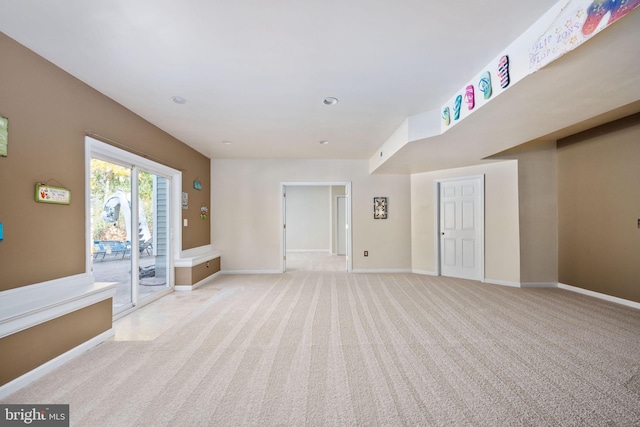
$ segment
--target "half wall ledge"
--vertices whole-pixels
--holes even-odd
[[[84,308],[115,296],[116,288],[115,283],[95,283],[92,274],[84,273],[0,292],[0,338],[8,336]]]
[[[175,275],[175,290],[180,291],[189,291],[197,288],[212,279],[220,272],[221,266],[221,251],[213,248],[209,245],[206,246],[190,249],[181,253],[179,258],[174,259]]]

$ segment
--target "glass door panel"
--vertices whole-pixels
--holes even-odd
[[[138,175],[139,215],[139,227],[138,231],[139,241],[139,285],[138,294],[140,299],[147,298],[159,291],[166,289],[169,285],[169,211],[170,179],[145,171],[140,171]]]
[[[113,309],[114,315],[130,308],[136,303],[133,293],[132,266],[132,239],[131,229],[132,217],[130,200],[132,183],[132,169],[127,167],[92,157],[90,167],[90,181],[91,194],[90,206],[92,245],[92,271],[96,282],[105,282],[116,283],[116,294],[113,300]]]

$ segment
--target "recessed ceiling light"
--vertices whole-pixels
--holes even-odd
[[[334,97],[327,97],[322,100],[323,104],[331,106],[332,105],[334,105],[338,103],[338,99]]]
[[[222,141],[222,144],[227,145],[231,145],[232,143],[232,141],[226,140]]]
[[[322,145],[327,145],[329,142],[330,141],[322,140],[318,142]]]
[[[178,96],[173,96],[171,99],[174,103],[182,105],[187,103],[187,101],[185,98]]]

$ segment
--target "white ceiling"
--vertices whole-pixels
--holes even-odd
[[[102,2],[82,0],[0,0],[0,30],[91,86],[211,158],[286,158],[369,159],[408,116],[439,108],[464,83],[557,2],[553,0],[519,2],[496,0],[450,2],[446,1],[412,0],[391,3],[383,0],[313,1],[117,0]],[[409,147],[387,163],[387,173],[426,170],[426,166],[416,166],[417,156],[435,157],[426,143],[417,150]],[[537,85],[520,83],[505,93],[515,100],[537,93]],[[479,111],[447,133],[463,132],[482,116]],[[518,132],[516,140],[540,137],[540,132]],[[335,96],[341,101],[331,108],[321,103],[324,97]],[[543,129],[548,133],[566,126],[565,120]],[[631,26],[634,40],[638,40],[637,12]],[[171,101],[172,96],[185,97],[189,103],[180,106]],[[606,103],[611,110],[629,102],[621,100]],[[626,54],[639,57],[637,41]],[[639,72],[627,78],[637,89]],[[485,114],[501,110],[496,99],[494,109],[487,106]],[[551,79],[545,83],[560,87],[567,83]],[[488,155],[505,148],[491,145]],[[590,110],[580,117],[603,113]],[[463,156],[455,164],[471,161]],[[320,145],[319,140],[328,140],[330,144]],[[577,109],[568,102],[566,108]],[[440,168],[447,162],[429,168]]]

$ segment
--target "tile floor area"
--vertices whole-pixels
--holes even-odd
[[[175,291],[140,308],[115,321],[113,325],[115,335],[110,339],[116,341],[152,341],[168,330],[178,324],[183,319],[215,295],[219,291],[214,281],[191,291]],[[287,252],[287,271],[346,271],[346,256],[333,255],[328,252]]]
[[[185,317],[207,301],[220,290],[212,283],[200,287],[193,291],[175,291],[113,322],[115,336],[110,340],[119,341],[152,341],[169,329],[178,324]]]

